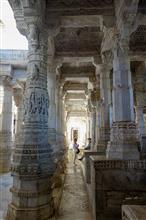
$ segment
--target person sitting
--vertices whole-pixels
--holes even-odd
[[[88,138],[88,143],[86,147],[85,146],[84,150],[90,150],[91,148],[91,138]],[[85,157],[85,153],[83,153],[82,157],[78,159],[81,160]]]

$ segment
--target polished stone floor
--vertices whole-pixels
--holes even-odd
[[[73,164],[73,159],[72,152],[70,152],[69,155],[69,162],[67,168],[67,172],[66,176],[65,181],[62,198],[61,200],[60,209],[56,217],[54,217],[50,220],[91,220],[93,219],[89,205],[87,194],[83,177],[81,165],[82,163],[78,160],[76,161],[76,165]],[[4,216],[6,213],[7,208],[9,203],[11,199],[11,194],[9,190],[12,184],[12,178],[9,173],[8,174],[4,174],[0,175],[0,220],[4,220]]]
[[[71,154],[71,152],[69,156],[69,161],[67,169],[67,173],[64,186],[63,194],[60,207],[59,214],[59,216],[55,219],[60,220],[91,220],[93,219],[90,208],[87,194],[84,181],[83,178],[82,170],[81,166],[81,162],[77,160],[76,163],[76,165],[73,165],[73,160]]]

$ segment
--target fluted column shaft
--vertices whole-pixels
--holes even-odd
[[[2,114],[2,119],[1,123],[2,125],[0,133],[0,172],[9,172],[10,168],[10,161],[12,142],[12,88],[10,84],[9,86],[9,80],[6,76],[3,82],[3,95]]]
[[[109,141],[110,137],[110,103],[111,99],[110,86],[110,69],[107,65],[103,64],[101,64],[99,65],[100,81],[100,100],[99,109],[98,107],[100,114],[99,112],[100,118],[100,123],[99,134],[99,138],[97,148],[101,150],[101,148],[104,152],[107,146],[107,142]]]

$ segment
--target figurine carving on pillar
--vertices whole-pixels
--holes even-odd
[[[39,72],[40,72],[38,65],[34,64],[32,69],[31,78],[33,80],[38,80],[39,76]]]
[[[35,24],[31,24],[30,23],[29,28],[30,32],[29,30],[28,40],[30,47],[31,50],[34,50],[35,53],[36,51],[39,47],[39,31],[36,25]]]

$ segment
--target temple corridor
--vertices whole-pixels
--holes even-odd
[[[16,22],[17,31],[24,37],[28,44],[27,50],[7,49],[0,49],[0,197],[1,195],[0,214],[4,220],[48,220],[53,217],[62,220],[146,220],[146,88],[146,0],[7,0]],[[6,31],[5,25],[1,25],[0,30]],[[80,155],[77,154],[79,147]]]

